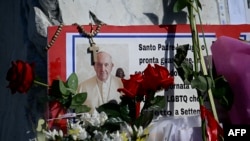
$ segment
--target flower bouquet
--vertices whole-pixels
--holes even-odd
[[[96,108],[93,114],[89,114],[90,108],[83,104],[87,97],[87,93],[77,93],[78,79],[76,74],[72,73],[65,82],[59,79],[52,82],[51,87],[36,80],[35,81],[34,64],[30,64],[20,60],[12,61],[12,66],[9,70],[6,78],[9,82],[8,86],[14,95],[14,92],[27,93],[33,84],[40,85],[48,87],[48,93],[44,104],[48,105],[48,113],[38,121],[38,124],[36,129],[37,133],[41,133],[45,136],[47,140],[55,141],[86,140],[113,140],[117,141],[136,140],[145,140],[148,134],[148,128],[154,117],[154,111],[160,110],[165,107],[165,100],[164,96],[156,95],[158,91],[166,89],[174,83],[174,79],[166,68],[156,64],[152,65],[148,64],[147,68],[141,73],[130,75],[130,79],[121,79],[125,87],[117,89],[121,94],[121,102],[111,101]]]

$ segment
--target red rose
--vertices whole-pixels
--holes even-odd
[[[143,72],[144,76],[143,74],[143,86],[146,90],[150,90],[157,91],[155,90],[159,89],[159,85],[158,74],[155,69],[155,68],[150,65],[150,64],[148,64],[146,69]]]
[[[138,73],[139,74],[130,75],[130,79],[129,80],[123,79],[122,80],[123,86],[124,86],[123,88],[119,88],[118,91],[118,92],[122,92],[126,95],[124,96],[127,96],[131,98],[135,98],[136,94],[137,95],[140,85],[140,84],[142,81],[142,74]]]
[[[200,107],[201,113],[200,115],[202,120],[205,120],[206,126],[206,130],[208,141],[218,141],[221,135],[223,138],[223,130],[222,128],[216,120],[213,115],[205,106],[201,105]]]
[[[173,84],[174,80],[174,78],[172,77],[167,69],[167,68],[161,66],[157,64],[156,63],[154,67],[152,67],[149,63],[146,69],[145,69],[143,73],[144,73],[143,78],[144,80],[143,85],[145,89],[155,91],[162,89],[166,89],[171,85]]]
[[[161,66],[157,64],[155,64],[155,70],[157,70],[158,74],[159,84],[161,88],[166,89],[170,86],[173,85],[174,81],[174,79],[170,74],[168,70],[167,71],[166,67]]]
[[[26,63],[20,60],[18,60],[15,62],[12,61],[12,67],[8,70],[6,78],[7,81],[9,81],[9,85],[7,87],[11,89],[12,94],[17,93],[15,92],[25,93],[29,90],[33,83],[35,77],[34,68],[34,64],[32,64]]]
[[[67,132],[67,119],[56,119],[59,117],[65,114],[66,114],[67,111],[59,101],[53,101],[49,103],[49,119],[53,119],[51,120],[49,120],[48,124],[48,128],[51,129],[58,128],[62,130],[64,134],[65,133]]]

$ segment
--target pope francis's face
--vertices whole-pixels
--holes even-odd
[[[104,52],[99,52],[97,55],[97,60],[94,65],[94,68],[96,72],[96,74],[99,80],[104,81],[106,81],[108,78],[112,70],[113,66],[112,59],[110,55]]]

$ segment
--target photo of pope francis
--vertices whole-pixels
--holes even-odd
[[[111,74],[114,65],[112,61],[112,56],[106,52],[102,51],[98,52],[97,53],[97,57],[96,61],[93,66],[96,74],[90,78],[80,83],[78,87],[78,91],[79,93],[83,92],[87,92],[87,98],[85,102],[83,103],[91,108],[91,112],[92,112],[98,107],[103,104],[113,100],[117,101],[119,104],[120,100],[120,95],[121,95],[117,90],[118,88],[122,88],[123,86],[121,79]]]

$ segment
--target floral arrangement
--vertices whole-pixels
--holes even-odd
[[[76,93],[78,81],[77,77],[74,72],[65,82],[59,79],[53,81],[51,86],[39,82],[35,80],[34,68],[34,64],[29,64],[17,59],[17,61],[12,62],[12,66],[9,70],[6,78],[9,82],[8,86],[14,95],[14,92],[25,93],[30,89],[33,84],[43,85],[49,88],[47,100],[50,113],[46,118],[47,122],[44,126],[38,125],[38,131],[42,131],[48,140],[64,141],[73,140],[112,140],[116,141],[137,140],[142,140],[146,139],[150,125],[154,117],[154,111],[161,110],[165,105],[165,101],[164,96],[157,96],[156,92],[166,89],[174,83],[174,78],[170,76],[169,71],[164,67],[154,64],[154,66],[149,64],[145,70],[141,73],[134,74],[130,75],[130,80],[122,79],[124,87],[117,90],[122,93],[120,104],[113,101],[99,106],[92,115],[87,112],[91,109],[85,105],[82,105],[86,99],[87,93]],[[203,141],[216,141],[223,140],[223,130],[219,123],[215,107],[213,96],[218,99],[225,106],[230,107],[231,101],[227,94],[230,93],[230,88],[223,76],[217,76],[213,74],[211,69],[207,70],[207,66],[212,66],[212,63],[206,64],[204,60],[204,56],[201,51],[198,33],[195,18],[195,11],[201,20],[199,10],[201,7],[199,0],[176,0],[173,11],[177,12],[186,7],[189,14],[190,27],[192,35],[194,65],[185,61],[187,54],[188,46],[184,45],[176,48],[177,52],[174,59],[174,65],[178,72],[184,83],[190,85],[197,90],[200,106],[200,110],[202,137]],[[204,104],[205,97],[209,97],[210,104],[213,111],[208,110]],[[207,49],[206,44],[204,39],[205,48]]]
[[[156,93],[161,90],[167,89],[174,83],[174,79],[166,68],[156,64],[152,65],[148,64],[147,68],[141,73],[130,75],[130,79],[121,79],[125,87],[117,89],[121,94],[121,102],[119,103],[115,102],[115,101],[104,104],[98,107],[93,114],[89,113],[90,109],[87,105],[82,105],[86,99],[88,93],[77,93],[78,79],[76,74],[72,73],[65,82],[59,79],[52,82],[51,86],[48,85],[35,80],[34,63],[30,64],[21,60],[12,61],[12,65],[8,72],[6,78],[9,82],[8,88],[10,88],[13,94],[17,92],[22,93],[27,93],[34,83],[35,84],[48,87],[48,95],[45,104],[48,104],[49,115],[47,115],[39,120],[36,130],[46,136],[47,139],[52,141],[95,140],[112,140],[116,141],[139,140],[145,140],[148,134],[148,128],[152,122],[155,110],[161,110],[165,105],[165,100],[164,96],[157,96]]]

